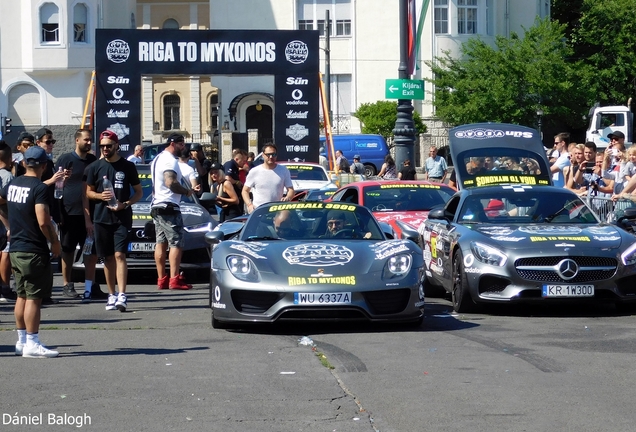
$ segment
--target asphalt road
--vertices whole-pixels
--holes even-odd
[[[45,344],[60,351],[57,359],[24,359],[13,355],[15,333],[11,306],[0,305],[0,403],[3,422],[0,431],[78,430],[109,431],[321,431],[634,431],[633,391],[636,316],[617,314],[612,306],[495,309],[488,314],[458,316],[450,313],[451,307],[445,299],[431,299],[423,325],[417,329],[394,326],[289,324],[228,331],[211,329],[206,284],[199,284],[188,292],[156,291],[152,285],[134,284],[129,287],[129,310],[125,313],[104,310],[105,302],[86,304],[71,299],[43,309],[41,337]],[[298,345],[302,335],[310,338],[316,347]],[[22,425],[11,424],[17,412]],[[41,419],[44,425],[28,424]],[[71,418],[84,424],[69,424]]]

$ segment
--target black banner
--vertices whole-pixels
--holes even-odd
[[[96,29],[96,77],[97,93],[95,115],[95,128],[98,133],[106,129],[112,130],[120,137],[121,154],[126,157],[142,139],[141,114],[141,75],[275,75],[275,111],[274,120],[275,138],[280,160],[299,160],[318,161],[319,140],[319,40],[317,31],[299,30],[140,30]]]

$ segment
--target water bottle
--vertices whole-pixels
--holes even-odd
[[[63,196],[64,182],[64,178],[60,178],[62,179],[57,180],[55,184],[54,197],[56,199],[61,199]],[[63,172],[63,168],[59,166],[58,173]]]
[[[112,193],[112,197],[108,200],[107,207],[113,209],[117,208],[118,203],[116,198],[114,194],[114,189],[112,183],[108,180],[107,176],[103,176],[103,190],[104,192],[109,191]]]
[[[87,235],[84,245],[83,250],[83,254],[86,255],[91,255],[92,253],[92,248],[94,241],[93,236]]]

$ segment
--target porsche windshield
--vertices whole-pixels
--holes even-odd
[[[241,235],[241,240],[246,241],[273,240],[297,240],[336,239],[383,240],[384,236],[379,226],[369,211],[363,207],[342,203],[302,202],[292,202],[270,204],[261,206],[251,215]]]

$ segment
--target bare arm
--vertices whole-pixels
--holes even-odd
[[[234,205],[239,203],[239,199],[235,189],[229,181],[224,181],[222,185],[223,190],[228,196],[227,198],[219,196],[217,196],[217,200],[222,204],[222,206]]]
[[[293,187],[289,187],[287,190],[287,193],[285,197],[283,197],[282,201],[290,201],[292,200],[294,195],[294,191]]]
[[[94,235],[94,228],[90,213],[90,209],[89,200],[87,195],[88,191],[86,182],[83,182],[82,195],[83,215],[84,213],[85,224],[87,235],[92,236]]]
[[[164,173],[164,184],[171,192],[188,196],[192,195],[192,190],[185,187],[181,185],[178,181],[176,172],[167,169]]]
[[[249,186],[245,185],[244,184],[241,194],[245,203],[246,203],[249,214],[253,211],[254,207],[250,197],[250,193],[251,189]]]
[[[57,234],[54,229],[51,223],[51,218],[48,205],[44,204],[35,204],[35,211],[38,223],[41,230],[44,235],[51,244],[51,252],[53,256],[59,256],[61,252],[61,245],[58,238]]]

